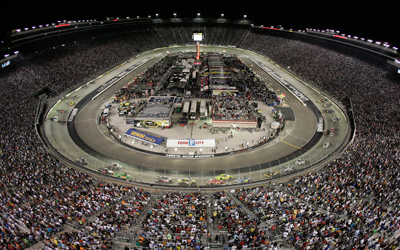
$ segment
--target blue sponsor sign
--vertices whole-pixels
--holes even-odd
[[[161,143],[165,138],[161,136],[153,134],[154,133],[144,132],[131,128],[125,134],[132,137],[149,142],[155,144],[160,145]]]

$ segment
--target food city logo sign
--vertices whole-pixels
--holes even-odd
[[[167,147],[215,147],[215,139],[168,139],[167,142]]]
[[[178,141],[177,144],[179,145],[183,145],[193,147],[197,145],[204,145],[204,141],[194,140],[186,140],[182,141]]]

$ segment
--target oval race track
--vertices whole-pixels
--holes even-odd
[[[335,139],[316,133],[316,117],[314,113],[318,113],[321,108],[318,103],[304,106],[293,96],[286,91],[286,102],[292,108],[296,121],[287,121],[285,128],[277,139],[248,151],[237,154],[216,156],[212,158],[194,159],[168,158],[162,155],[156,155],[139,151],[122,145],[108,135],[105,129],[98,125],[99,110],[109,98],[131,79],[127,78],[117,83],[96,99],[87,103],[80,108],[74,123],[67,126],[61,126],[49,120],[57,114],[59,109],[65,109],[67,116],[73,107],[68,106],[70,99],[65,99],[55,105],[46,118],[45,129],[46,134],[53,147],[70,159],[81,157],[87,158],[90,163],[88,167],[95,170],[111,161],[119,162],[129,174],[144,182],[154,182],[154,175],[160,175],[164,173],[175,176],[187,177],[190,170],[190,176],[197,176],[202,179],[213,176],[217,172],[235,174],[242,169],[257,171],[257,176],[251,179],[264,179],[263,174],[271,169],[280,171],[283,165],[290,165],[295,166],[294,161],[300,157],[306,160],[306,165],[300,168],[304,168],[313,164],[332,154],[345,138],[349,129],[345,115],[334,105],[334,115],[339,118],[339,122],[333,123],[331,119],[332,115],[324,113],[325,129],[332,127],[338,132]],[[288,81],[299,90],[313,102],[325,97],[297,80],[264,58],[252,52],[243,50],[204,46],[201,51],[219,51],[226,50],[227,53],[238,54],[246,64],[253,65],[253,69],[260,76],[273,84],[273,89],[284,89],[264,71],[252,63],[249,57],[259,60]],[[77,106],[82,104],[84,96],[88,94],[100,85],[130,65],[150,56],[155,57],[134,71],[133,76],[143,72],[155,62],[165,55],[166,49],[158,49],[143,53],[130,63],[119,68],[101,78],[87,88],[79,90],[77,94],[82,101]],[[192,49],[192,47],[175,47],[167,48],[169,52]],[[321,145],[326,142],[332,143],[332,147],[324,150]],[[77,134],[71,133],[73,139],[68,135],[75,129]]]

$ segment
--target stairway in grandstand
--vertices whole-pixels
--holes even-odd
[[[243,210],[248,214],[252,217],[250,218],[258,218],[249,208],[238,199],[237,198],[235,194],[230,192],[226,192],[227,196],[228,196],[234,200],[236,204],[240,205]]]

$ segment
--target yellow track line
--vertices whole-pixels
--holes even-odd
[[[289,145],[294,147],[298,149],[302,149],[301,148],[293,145],[282,140],[280,141],[282,142]]]

